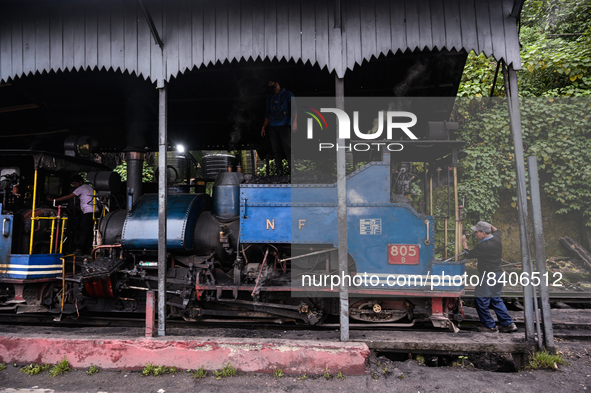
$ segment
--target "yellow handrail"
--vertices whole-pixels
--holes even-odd
[[[35,213],[36,203],[37,181],[38,170],[36,169],[35,168],[34,174],[33,195],[32,213],[31,218],[31,225],[30,246],[30,250],[29,254],[32,254],[33,250],[34,227]]]

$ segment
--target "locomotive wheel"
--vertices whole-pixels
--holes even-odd
[[[388,300],[382,299],[378,300],[368,299],[363,299],[350,306],[350,317],[356,320],[368,322],[378,323],[395,322],[407,316],[411,321],[413,317],[412,311],[413,305],[407,301],[399,300]]]

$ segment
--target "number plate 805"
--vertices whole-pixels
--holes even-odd
[[[398,264],[415,265],[419,264],[419,245],[397,244],[388,244],[388,264]]]

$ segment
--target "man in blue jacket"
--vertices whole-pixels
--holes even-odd
[[[261,133],[263,137],[268,133],[270,139],[278,176],[283,176],[282,160],[283,156],[287,159],[289,169],[291,162],[291,131],[297,131],[297,111],[292,112],[292,99],[294,99],[293,93],[280,86],[279,78],[275,77],[268,81],[268,89],[270,96],[267,98],[265,118]],[[296,108],[294,101],[293,108]]]
[[[518,329],[511,318],[508,314],[506,307],[500,296],[502,291],[503,283],[499,281],[503,273],[501,265],[502,250],[501,235],[500,231],[489,223],[480,220],[475,226],[470,228],[475,232],[475,237],[479,240],[479,244],[472,250],[467,250],[467,239],[465,235],[461,238],[467,259],[476,258],[478,262],[477,266],[480,277],[484,277],[484,281],[479,283],[475,290],[475,304],[482,326],[478,331],[494,333],[499,331],[509,333],[518,331]],[[489,306],[494,310],[501,327],[497,328],[489,310]]]

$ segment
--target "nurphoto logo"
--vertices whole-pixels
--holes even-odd
[[[417,124],[417,118],[414,113],[405,111],[379,111],[377,119],[377,129],[372,133],[365,133],[360,131],[359,126],[359,111],[353,111],[353,130],[355,137],[364,140],[374,140],[380,138],[386,129],[386,139],[391,141],[395,130],[401,130],[412,140],[418,139],[414,133],[409,129]],[[335,108],[320,108],[320,111],[310,107],[305,106],[305,113],[311,116],[307,121],[307,139],[314,139],[314,119],[321,130],[328,129],[328,125],[326,120],[322,113],[332,113],[336,115],[338,126],[338,138],[344,140],[351,139],[351,121],[349,116],[345,111]],[[400,143],[376,142],[368,143],[359,142],[346,144],[342,146],[336,144],[336,150],[343,149],[351,151],[367,151],[374,147],[379,151],[383,147],[389,151],[401,151],[405,147]],[[319,145],[319,151],[335,148],[335,143],[320,142]],[[405,118],[407,121],[400,121]]]

